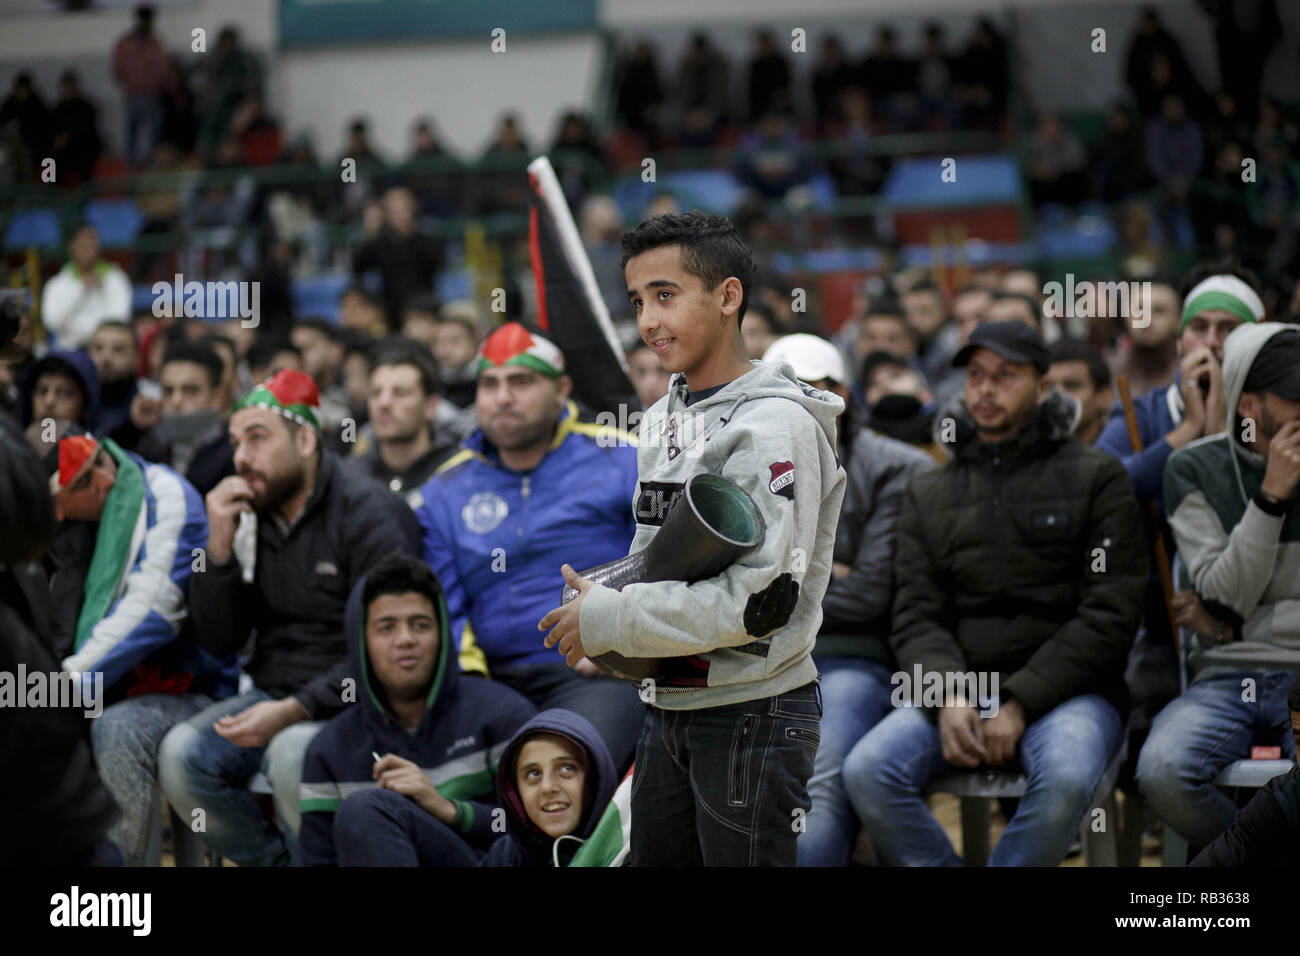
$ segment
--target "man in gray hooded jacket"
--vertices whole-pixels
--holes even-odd
[[[1227,411],[1226,431],[1190,443],[1170,456],[1164,475],[1164,497],[1182,565],[1205,611],[1195,628],[1196,644],[1189,656],[1192,684],[1158,714],[1138,762],[1138,781],[1142,794],[1164,820],[1194,847],[1207,846],[1233,823],[1237,807],[1212,784],[1227,763],[1248,757],[1253,743],[1280,746],[1284,756],[1295,754],[1286,699],[1294,675],[1281,667],[1300,669],[1300,508],[1295,491],[1300,480],[1300,328],[1275,322],[1239,326],[1224,342],[1223,377]]]

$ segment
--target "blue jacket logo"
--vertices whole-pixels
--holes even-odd
[[[504,499],[492,492],[479,492],[470,497],[462,509],[462,520],[468,529],[479,534],[486,534],[499,526],[508,514],[508,506]]]

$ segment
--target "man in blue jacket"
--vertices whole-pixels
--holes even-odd
[[[396,554],[381,562],[354,586],[344,619],[350,659],[359,683],[358,702],[328,723],[307,748],[301,787],[301,848],[306,865],[473,866],[504,831],[504,817],[494,811],[493,788],[498,760],[513,735],[536,711],[525,697],[499,683],[475,677],[461,678],[452,643],[445,600],[436,578],[422,561]]]
[[[536,622],[557,603],[565,583],[559,568],[567,561],[580,570],[626,556],[636,528],[631,506],[637,479],[635,438],[620,430],[579,421],[561,351],[550,341],[512,321],[486,337],[480,352],[476,406],[480,426],[422,489],[424,503],[417,513],[424,532],[424,556],[443,586],[463,669],[489,674],[528,697],[539,709],[565,708],[585,717],[600,731],[620,771],[631,763],[644,716],[633,685],[604,676],[588,661],[572,672],[539,638]]]
[[[86,573],[71,651],[61,666],[92,684],[98,709],[115,700],[93,723],[94,752],[102,778],[124,813],[110,834],[131,865],[150,863],[148,841],[159,812],[158,747],[171,726],[237,690],[238,666],[234,655],[218,660],[197,647],[183,631],[194,556],[207,544],[208,524],[202,501],[193,487],[169,467],[147,463],[106,439],[101,442],[86,434],[66,434],[46,456],[55,511],[60,521],[85,521],[94,528],[93,555]]]

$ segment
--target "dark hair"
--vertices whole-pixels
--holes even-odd
[[[904,290],[903,295],[909,295],[919,293],[926,293],[934,295],[942,302],[943,296],[941,289],[930,278],[925,278],[915,283],[910,287]]]
[[[403,318],[404,320],[407,312],[416,311],[430,314],[437,322],[440,303],[435,296],[425,293],[416,293],[407,298],[402,307]]]
[[[923,376],[906,361],[897,357],[891,353],[881,350],[870,352],[861,362],[859,382],[864,390],[869,386],[871,377],[878,368],[890,366],[899,368],[917,374],[925,385]]]
[[[1292,685],[1287,698],[1288,710],[1293,713],[1300,712],[1300,675],[1298,675]]]
[[[378,298],[365,287],[358,284],[352,284],[343,289],[336,300],[340,302],[351,294],[361,298],[369,305],[376,308],[383,308]]]
[[[382,341],[375,346],[370,355],[370,368],[372,373],[379,368],[385,366],[408,365],[413,366],[417,371],[425,397],[438,393],[440,386],[436,362],[430,350],[424,343],[409,338],[393,337]]]
[[[341,329],[344,346],[344,355],[345,359],[355,354],[360,354],[366,359],[368,367],[371,363],[371,353],[376,344],[374,339],[353,329]]]
[[[332,343],[341,343],[341,328],[323,317],[305,317],[294,321],[292,329],[305,328],[314,330],[329,338]]]
[[[269,364],[278,353],[287,351],[296,354],[301,360],[301,351],[286,337],[269,336],[271,337],[259,337],[249,348],[247,358],[250,367],[259,367]]]
[[[1036,327],[1041,332],[1043,323],[1042,308],[1041,304],[1028,295],[1023,293],[1000,290],[992,291],[993,303],[1004,301],[1018,301],[1027,305]]]
[[[420,560],[403,553],[395,551],[382,559],[368,573],[362,590],[363,622],[373,601],[380,596],[394,594],[418,593],[428,598],[438,614],[441,590],[437,577],[427,564]]]
[[[680,246],[682,267],[686,273],[700,279],[707,290],[713,290],[728,277],[736,277],[742,284],[742,298],[737,318],[739,324],[748,308],[755,267],[750,249],[741,239],[733,223],[726,218],[693,210],[682,214],[669,214],[648,219],[622,235],[621,244],[623,255],[619,266],[624,269],[631,258],[660,247],[675,245]]]
[[[223,348],[228,349],[233,362],[238,363],[238,350],[235,342],[228,336],[219,332],[210,332],[201,336],[197,341],[210,346],[215,349]]]
[[[862,321],[875,317],[895,317],[906,324],[905,310],[898,299],[891,297],[881,297],[873,300]]]
[[[0,527],[5,528],[5,534],[0,535],[0,561],[6,565],[40,560],[51,545],[57,527],[48,482],[48,473],[36,451],[9,422],[7,418],[0,416]]]
[[[1210,276],[1223,274],[1232,275],[1242,280],[1258,294],[1262,287],[1257,275],[1234,258],[1222,258],[1215,260],[1198,263],[1184,278],[1182,284],[1178,287],[1179,309],[1181,314],[1182,302],[1195,286]]]
[[[1095,349],[1084,343],[1074,339],[1064,338],[1058,340],[1049,347],[1049,361],[1053,364],[1064,362],[1082,362],[1086,364],[1094,389],[1100,390],[1112,384],[1112,379],[1110,369],[1101,354]]]
[[[182,341],[169,346],[160,365],[160,369],[170,363],[183,362],[199,365],[207,371],[211,388],[218,387],[224,374],[224,363],[210,343]]]

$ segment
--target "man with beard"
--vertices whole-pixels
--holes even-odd
[[[203,570],[191,579],[191,607],[198,645],[217,656],[238,652],[255,632],[254,649],[245,667],[254,688],[208,708],[171,730],[159,750],[160,778],[169,803],[187,821],[198,807],[206,811],[205,843],[240,865],[286,865],[299,822],[298,792],[304,751],[323,722],[356,700],[356,685],[347,656],[343,624],[346,601],[355,582],[394,549],[418,554],[420,529],[402,501],[321,447],[316,384],[302,371],[282,370],[239,400],[228,426],[236,473],[220,482],[205,498],[210,531]],[[245,784],[260,769],[269,777],[284,833],[266,819]]]
[[[372,436],[368,450],[358,447],[357,454],[371,476],[394,492],[402,495],[413,510],[423,503],[421,489],[440,465],[456,452],[458,441],[434,428],[439,402],[437,366],[427,347],[415,340],[395,339],[382,342],[374,352],[369,381],[368,409]]]
[[[846,756],[842,771],[849,799],[882,857],[906,865],[960,865],[961,860],[921,796],[933,779],[956,768],[1019,766],[1028,778],[1026,795],[988,860],[990,866],[1056,866],[1063,860],[1105,769],[1121,746],[1126,711],[1124,665],[1136,631],[1147,568],[1133,489],[1118,461],[1072,436],[1074,405],[1048,384],[1049,353],[1041,334],[1018,321],[981,323],[952,363],[967,370],[964,404],[953,409],[952,459],[942,467],[915,475],[907,485],[898,522],[890,644],[901,675],[940,675],[943,697],[908,681],[895,687],[894,708]]]
[[[102,323],[91,336],[88,351],[98,373],[101,395],[101,405],[98,429],[101,434],[110,435],[125,422],[129,420],[132,401],[137,392],[138,351],[134,333],[128,323],[117,320],[109,320]]]
[[[1142,794],[1162,819],[1194,848],[1207,846],[1232,825],[1237,808],[1213,783],[1226,764],[1248,757],[1254,743],[1280,746],[1283,756],[1294,757],[1287,695],[1296,669],[1300,669],[1300,510],[1295,492],[1300,481],[1300,330],[1284,323],[1242,324],[1224,342],[1223,381],[1226,403],[1218,433],[1172,454],[1164,473],[1164,496],[1179,553],[1198,600],[1187,624],[1197,635],[1188,660],[1191,685],[1157,715],[1138,761],[1137,778]]]
[[[583,715],[599,730],[620,770],[632,761],[644,716],[634,686],[605,676],[587,660],[573,671],[539,640],[536,622],[555,605],[565,584],[560,565],[588,568],[625,556],[634,534],[632,502],[637,482],[636,439],[621,430],[579,421],[561,351],[548,340],[511,321],[488,336],[480,351],[476,405],[480,426],[422,489],[424,501],[418,512],[424,531],[424,556],[443,586],[462,669],[491,675],[529,698],[540,710],[561,707]]]

